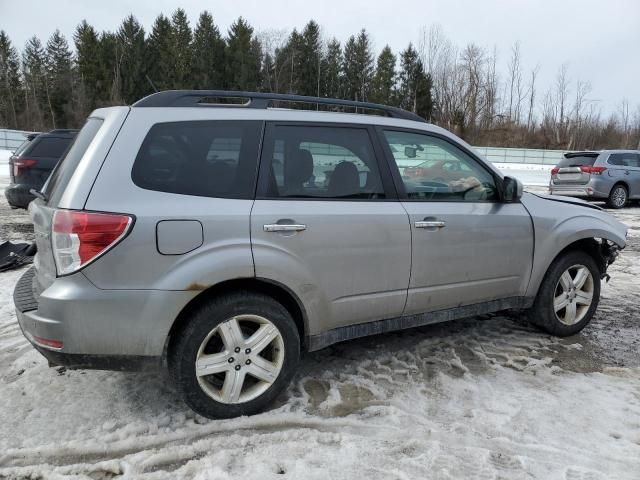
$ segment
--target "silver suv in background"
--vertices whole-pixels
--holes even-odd
[[[290,382],[302,353],[358,337],[510,309],[524,310],[532,323],[557,336],[573,335],[587,325],[598,306],[601,280],[626,240],[626,227],[606,212],[579,200],[524,193],[518,180],[504,176],[459,138],[407,111],[379,105],[322,98],[221,91],[167,91],[152,95],[129,107],[111,107],[94,111],[30,208],[38,250],[33,267],[19,280],[14,293],[18,321],[26,337],[51,363],[79,368],[128,369],[166,365],[189,407],[207,417],[230,417],[264,410]],[[315,108],[355,108],[385,116],[269,107],[275,102],[312,103]],[[246,104],[209,103],[211,98],[242,98]],[[455,167],[446,169],[423,167],[444,162]]]
[[[609,206],[616,209],[624,207],[631,200],[640,199],[640,151],[632,150],[605,150],[596,152],[576,152],[566,153],[561,161],[551,170],[550,191],[552,195],[569,196],[590,199],[606,200]]]

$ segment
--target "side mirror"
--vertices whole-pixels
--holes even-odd
[[[506,176],[503,178],[502,193],[502,198],[505,203],[512,203],[518,201],[522,197],[523,191],[523,185],[521,181],[513,177]]]

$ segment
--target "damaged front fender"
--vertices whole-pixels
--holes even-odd
[[[622,248],[626,246],[627,227],[607,212],[597,209],[589,208],[579,204],[554,201],[526,193],[521,201],[530,213],[534,227],[535,247],[532,272],[526,295],[535,296],[547,270],[556,257],[566,249],[572,247],[587,249],[599,261],[602,275],[606,278],[607,267],[613,262]]]

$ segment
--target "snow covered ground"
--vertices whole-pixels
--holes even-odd
[[[0,149],[0,194],[3,193],[4,189],[9,184],[10,180],[9,176],[8,163],[9,157],[11,156],[11,152],[7,150]]]
[[[109,479],[116,478],[171,479],[189,478],[394,479],[426,478],[439,479],[639,479],[640,473],[640,303],[638,296],[640,268],[640,208],[633,207],[616,214],[631,227],[629,246],[611,269],[612,280],[604,287],[601,305],[592,324],[580,334],[563,340],[540,333],[518,317],[487,316],[347,342],[305,356],[294,383],[270,411],[253,417],[214,422],[195,415],[182,403],[164,373],[126,373],[49,369],[44,359],[28,345],[16,323],[10,294],[21,272],[0,273],[0,479],[39,478]],[[24,211],[10,211],[0,198],[0,238],[31,238]]]

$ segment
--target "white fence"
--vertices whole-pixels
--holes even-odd
[[[23,142],[28,134],[33,132],[4,129],[0,129],[0,150],[6,150],[13,151],[19,147]]]
[[[494,163],[530,164],[535,165],[556,165],[566,151],[558,150],[530,149],[509,148],[495,147],[473,147],[477,152],[488,160]],[[18,148],[28,134],[33,132],[3,129],[0,129],[0,150],[8,150],[12,151]]]
[[[492,147],[473,147],[477,152],[488,160],[494,163],[510,163],[525,164],[548,165],[556,165],[566,151],[560,150],[527,149]]]

